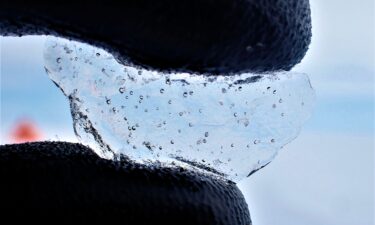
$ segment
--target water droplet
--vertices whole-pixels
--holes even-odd
[[[96,56],[99,57],[100,55],[100,53],[96,53]]]
[[[174,141],[172,140],[169,142],[172,144],[174,144]]]
[[[254,142],[253,142],[255,145],[260,143],[260,140],[254,140]]]
[[[273,90],[273,94],[276,94],[277,91],[275,90]]]
[[[280,97],[279,102],[280,103],[284,102],[283,101]]]
[[[183,94],[183,98],[184,96],[186,98],[188,95],[187,91],[186,93],[185,91]]]
[[[276,108],[276,104],[273,104],[272,107],[273,108],[275,109]]]
[[[62,63],[60,62],[62,61],[60,57],[56,59],[57,64],[58,63]]]
[[[129,94],[132,95],[133,95],[133,91],[130,91]]]
[[[224,88],[222,88],[222,93],[226,93],[228,91]]]
[[[275,141],[275,139],[271,139],[271,143],[274,143]]]
[[[209,133],[207,132],[205,132],[205,137],[208,137],[209,135]]]
[[[168,104],[171,104],[172,102],[172,100],[170,100],[169,99]]]
[[[164,89],[162,89],[164,88],[160,89],[160,93],[163,94],[164,93]]]

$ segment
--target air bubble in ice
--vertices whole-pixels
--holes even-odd
[[[125,91],[125,87],[120,87],[119,90],[119,91],[122,95]]]
[[[121,153],[140,163],[160,162],[170,165],[176,165],[218,174],[234,181],[238,181],[267,164],[274,158],[279,150],[297,136],[302,125],[310,115],[314,99],[314,92],[306,75],[292,72],[281,72],[270,74],[253,74],[247,73],[229,76],[215,75],[199,75],[183,73],[174,73],[166,74],[154,71],[150,71],[121,64],[108,52],[89,45],[58,38],[48,38],[44,53],[46,70],[49,76],[69,99],[76,134],[83,143],[89,145],[103,157],[115,159]]]

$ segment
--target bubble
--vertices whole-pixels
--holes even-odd
[[[256,74],[246,73],[228,76],[216,75],[200,75],[184,73],[164,73],[142,69],[120,64],[112,55],[101,49],[77,42],[56,38],[48,38],[44,52],[45,66],[49,76],[69,99],[76,134],[82,144],[88,145],[102,157],[115,159],[122,154],[139,163],[161,162],[168,165],[200,170],[235,181],[243,179],[251,172],[261,168],[272,160],[282,147],[297,137],[302,125],[310,115],[314,101],[314,93],[307,75],[291,72],[281,72],[269,74]],[[64,47],[71,51],[68,56]]]
[[[249,44],[246,48],[247,53],[248,52],[252,52],[253,51],[253,47],[250,45]]]
[[[125,91],[125,87],[120,87],[119,90],[119,91],[122,95]]]

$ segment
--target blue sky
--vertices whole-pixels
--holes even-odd
[[[249,204],[250,211],[255,225],[302,225],[374,225],[374,80],[375,66],[374,55],[375,50],[374,37],[374,0],[357,1],[321,0],[311,0],[313,25],[313,37],[310,49],[303,61],[293,70],[309,74],[313,86],[316,91],[317,101],[314,114],[304,127],[299,137],[281,151],[278,157],[266,168],[239,184]],[[75,141],[67,100],[48,78],[43,69],[43,37],[0,38],[1,101],[0,120],[1,128],[0,143],[7,143],[7,134],[12,124],[18,119],[26,116],[34,120],[45,132],[46,139]]]

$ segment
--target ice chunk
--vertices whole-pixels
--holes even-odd
[[[137,162],[146,163],[158,162],[183,166],[190,166],[215,173],[234,181],[238,181],[270,162],[281,148],[297,136],[302,125],[309,116],[313,106],[314,94],[307,75],[291,72],[283,72],[268,74],[244,74],[229,76],[207,76],[182,73],[166,74],[142,69],[120,64],[112,55],[101,49],[82,43],[52,37],[47,40],[44,54],[46,70],[50,77],[69,99],[76,133],[83,143],[89,145],[103,157],[114,158],[122,154]]]

